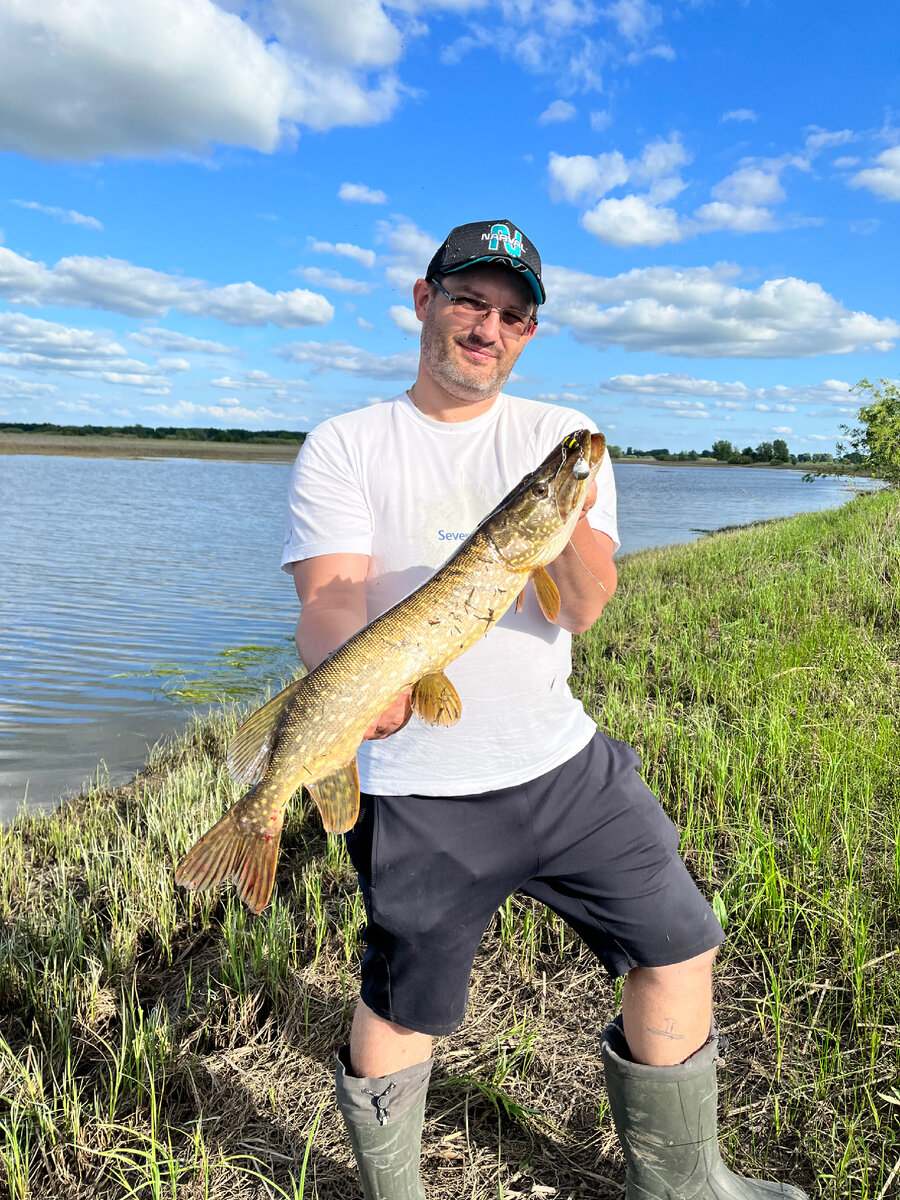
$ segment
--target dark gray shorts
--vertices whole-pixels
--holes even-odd
[[[473,956],[493,914],[512,892],[520,891],[547,905],[579,933],[613,978],[637,966],[663,966],[685,961],[717,946],[725,938],[721,926],[679,857],[677,831],[639,775],[640,759],[630,747],[598,732],[587,747],[564,765],[522,785],[465,797],[362,795],[359,821],[346,836],[349,853],[359,875],[368,920],[362,969],[362,999],[378,1016],[425,1034],[448,1034],[463,1020]]]

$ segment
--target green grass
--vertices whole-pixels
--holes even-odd
[[[717,970],[717,1015],[731,1042],[722,1084],[722,1151],[740,1171],[793,1180],[827,1200],[886,1200],[900,1191],[900,681],[900,495],[887,492],[862,497],[840,510],[792,518],[622,560],[618,595],[594,630],[577,642],[575,685],[606,732],[633,743],[643,756],[645,775],[682,831],[685,859],[728,927]],[[11,1197],[341,1198],[356,1196],[348,1151],[331,1099],[332,1054],[346,1032],[356,992],[362,905],[341,841],[325,839],[313,808],[297,798],[286,832],[274,904],[251,918],[228,891],[190,896],[173,888],[172,864],[241,792],[224,773],[223,750],[240,714],[227,708],[155,758],[133,784],[113,792],[97,787],[53,816],[19,818],[0,833],[0,1175]],[[623,1173],[601,1081],[597,1034],[617,1008],[617,991],[573,934],[546,910],[516,896],[498,912],[479,949],[464,1028],[440,1042],[427,1116],[422,1166],[432,1198],[619,1195]]]

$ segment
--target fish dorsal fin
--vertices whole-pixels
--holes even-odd
[[[544,567],[538,567],[531,575],[539,605],[546,619],[555,624],[559,616],[561,600],[558,590],[553,580]]]
[[[458,722],[462,711],[461,700],[453,684],[443,672],[435,672],[424,676],[414,685],[411,695],[412,709],[421,720],[430,725],[452,726]]]
[[[316,781],[305,785],[312,796],[319,810],[325,831],[329,833],[344,833],[351,829],[357,820],[360,799],[359,780],[355,753],[354,757],[331,774]]]
[[[246,784],[257,784],[264,774],[277,740],[279,729],[284,716],[294,701],[305,680],[301,679],[289,685],[249,717],[239,728],[229,743],[226,758],[226,765],[229,773],[235,781]]]

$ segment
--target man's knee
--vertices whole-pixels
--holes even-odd
[[[628,974],[627,978],[633,985],[640,983],[651,985],[677,987],[689,981],[695,983],[711,976],[713,963],[719,947],[715,947],[696,956],[678,963],[657,967],[635,967]]]

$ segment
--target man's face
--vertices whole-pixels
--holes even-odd
[[[421,351],[422,364],[430,376],[448,393],[458,399],[475,401],[490,398],[501,391],[522,350],[533,335],[533,330],[519,338],[504,330],[496,311],[481,319],[463,314],[442,295],[420,279],[414,291],[417,313],[422,320]],[[454,296],[464,294],[482,299],[499,308],[513,308],[531,314],[535,302],[529,284],[505,266],[477,265],[441,278],[442,285]]]

